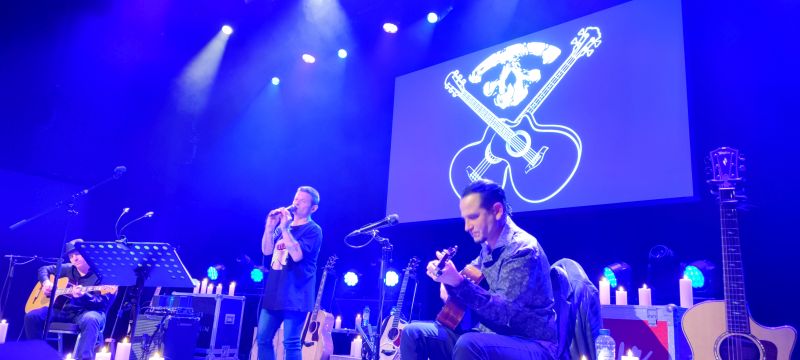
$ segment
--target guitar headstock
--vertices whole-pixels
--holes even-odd
[[[742,198],[742,196],[735,196],[735,190],[743,183],[744,161],[744,157],[735,149],[727,147],[721,147],[710,152],[709,157],[711,168],[711,177],[707,182],[712,185],[712,192],[719,194],[721,201],[734,202],[738,200],[737,198]]]
[[[443,252],[443,256],[440,260],[439,264],[437,268],[440,273],[442,269],[443,269],[447,261],[451,260],[453,256],[457,253],[458,247],[457,245],[456,245],[442,251]]]
[[[329,257],[325,266],[324,269],[325,272],[329,271],[333,269],[338,258],[336,255],[333,255]]]
[[[572,53],[578,56],[591,56],[596,48],[601,44],[601,33],[599,27],[589,27],[581,28],[576,37],[572,39],[570,43],[573,47]]]
[[[465,87],[466,81],[463,76],[458,70],[454,70],[448,74],[445,80],[444,85],[445,89],[454,97],[457,97],[466,92]]]
[[[419,258],[415,257],[412,257],[404,270],[405,276],[411,276],[413,277],[416,272],[418,266],[420,262]]]

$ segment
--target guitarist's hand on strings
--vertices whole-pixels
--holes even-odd
[[[44,293],[47,297],[50,297],[52,292],[53,287],[53,283],[49,280],[44,280],[46,281],[42,282],[42,289]]]
[[[81,297],[86,294],[82,286],[80,285],[76,285],[71,287],[69,293],[73,298],[77,298]]]
[[[464,278],[456,268],[452,261],[448,260],[443,264],[441,269],[439,270],[440,260],[444,255],[444,253],[440,251],[436,252],[437,259],[429,262],[426,269],[426,274],[435,281],[453,287],[460,285]]]

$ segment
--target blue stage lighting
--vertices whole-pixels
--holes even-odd
[[[344,276],[344,281],[346,285],[352,287],[357,285],[359,281],[359,277],[356,273],[352,271],[348,271]]]
[[[222,33],[226,35],[230,35],[233,33],[233,29],[232,27],[228,25],[223,25],[221,29]]]
[[[276,86],[280,84],[280,78],[276,77],[273,77],[271,80],[272,84]]]
[[[347,51],[344,49],[339,49],[337,53],[338,56],[343,59],[347,57],[348,55]]]
[[[438,15],[434,12],[430,12],[427,16],[427,21],[432,24],[436,23],[439,19]]]
[[[398,30],[398,26],[392,23],[388,23],[388,22],[383,25],[383,27],[384,31],[388,33],[393,34],[397,32]]]
[[[211,281],[215,281],[218,279],[219,275],[217,268],[213,266],[210,266],[207,270],[207,276]]]
[[[309,54],[303,54],[302,57],[303,61],[310,64],[315,62],[316,61],[315,57]]]
[[[630,266],[626,263],[622,262],[620,262],[609,265],[603,269],[603,275],[609,282],[611,287],[615,288],[619,286],[623,286],[626,288],[630,288],[629,284],[630,280],[631,270]]]
[[[387,286],[393,287],[398,284],[399,280],[399,276],[398,273],[393,270],[388,270],[385,275],[384,282]]]
[[[250,278],[251,278],[253,282],[258,283],[262,282],[264,277],[264,274],[262,270],[258,268],[253,268],[250,273]]]

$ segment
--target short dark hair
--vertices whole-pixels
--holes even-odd
[[[312,200],[312,205],[318,205],[320,201],[320,196],[318,191],[312,187],[310,186],[301,186],[296,190],[299,192],[303,192],[307,193],[311,196]]]
[[[504,191],[500,185],[488,179],[480,179],[471,183],[462,191],[461,196],[462,198],[471,194],[476,193],[481,196],[481,207],[491,211],[493,205],[499,202],[502,206],[504,211],[504,215],[510,215],[510,207],[507,202]]]

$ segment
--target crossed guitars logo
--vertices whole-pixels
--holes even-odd
[[[591,56],[602,40],[599,27],[584,27],[571,41],[572,51],[552,76],[514,119],[500,118],[466,89],[467,81],[457,69],[447,75],[443,86],[451,95],[460,99],[471,109],[486,126],[480,139],[465,146],[458,150],[451,161],[449,172],[451,186],[457,197],[466,185],[478,179],[489,179],[501,184],[504,189],[509,182],[518,197],[527,203],[544,203],[561,192],[574,176],[580,163],[582,151],[581,139],[575,131],[563,125],[540,123],[534,115],[536,111],[578,59]],[[539,57],[543,65],[551,64],[560,56],[561,50],[555,46],[540,42],[514,44],[494,53],[481,62],[468,77],[470,84],[480,84],[485,73],[500,66],[498,78],[485,81],[482,87],[484,97],[492,97],[493,105],[502,110],[513,108],[520,105],[528,96],[528,86],[541,80],[541,70],[523,68],[521,60],[530,57]]]

